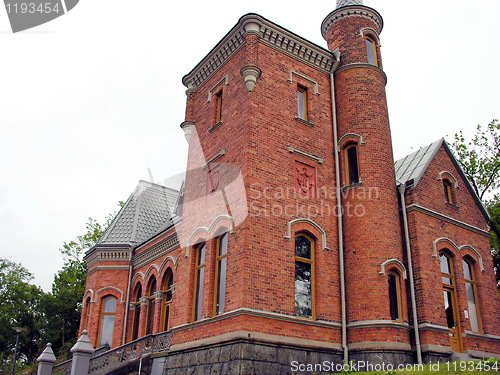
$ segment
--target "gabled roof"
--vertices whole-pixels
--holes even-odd
[[[132,246],[141,243],[150,238],[169,223],[174,213],[178,196],[178,191],[159,185],[141,180],[136,188],[114,219],[104,234],[98,241],[94,247],[125,245]]]
[[[427,169],[441,147],[442,146],[458,172],[469,192],[475,201],[481,212],[487,221],[489,221],[489,215],[484,205],[477,195],[472,186],[452,152],[443,137],[429,145],[421,148],[421,149],[400,159],[395,162],[395,172],[397,185],[406,185],[415,188]]]

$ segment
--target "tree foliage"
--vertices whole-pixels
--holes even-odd
[[[471,140],[466,140],[462,132],[455,134],[454,141],[452,147],[457,157],[458,161],[476,193],[486,206],[490,215],[490,220],[489,222],[491,235],[490,239],[497,280],[500,286],[500,195],[497,193],[500,186],[500,124],[499,120],[493,120],[484,128],[480,125],[477,126],[477,132]]]
[[[488,199],[488,193],[490,193],[500,186],[500,124],[499,120],[493,120],[484,128],[480,125],[477,126],[477,132],[471,140],[466,140],[462,132],[455,134],[454,141],[452,146],[457,156],[458,161],[478,196],[482,200]]]
[[[40,338],[40,328],[39,323],[42,317],[40,306],[41,299],[43,295],[43,291],[34,285],[30,284],[34,276],[25,268],[19,264],[0,257],[0,364],[0,368],[9,367],[13,357],[16,333],[12,328],[16,326],[26,328],[26,330],[19,335],[18,358],[21,358],[21,362],[28,362],[34,360],[38,353],[38,342]]]
[[[115,214],[108,216],[102,225],[93,218],[89,218],[86,224],[86,231],[83,235],[77,236],[76,240],[64,243],[60,251],[64,259],[64,266],[55,274],[52,286],[52,293],[45,295],[43,303],[44,312],[48,319],[43,340],[51,343],[54,351],[59,358],[69,357],[69,350],[77,340],[82,304],[82,299],[84,294],[87,268],[82,256],[95,244],[105,231]]]

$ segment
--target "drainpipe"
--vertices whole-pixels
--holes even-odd
[[[410,283],[410,292],[411,296],[412,312],[414,324],[414,329],[418,364],[422,364],[422,358],[420,341],[418,323],[417,307],[416,305],[415,288],[413,272],[412,260],[411,255],[411,250],[407,217],[406,210],[406,206],[404,194],[406,189],[405,185],[402,184],[398,186],[398,190],[400,194],[401,200],[401,209],[403,217],[403,224],[405,236],[406,250],[407,256],[408,268]]]
[[[333,53],[335,58],[335,62],[332,67],[330,73],[331,102],[332,110],[332,121],[334,148],[336,183],[337,218],[338,228],[339,265],[340,271],[341,313],[342,339],[342,345],[344,360],[348,362],[347,329],[346,298],[345,282],[344,263],[343,223],[342,214],[341,189],[339,155],[339,150],[337,124],[335,91],[334,80],[334,73],[340,63],[340,52],[337,48]]]
[[[127,326],[129,307],[130,301],[130,296],[132,272],[132,264],[133,248],[130,248],[129,261],[129,272],[127,288],[126,304],[125,309],[125,313],[123,329],[122,340],[122,344],[123,346],[126,342]]]

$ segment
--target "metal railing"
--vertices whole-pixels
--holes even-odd
[[[149,335],[133,341],[117,348],[96,354],[91,358],[88,373],[93,375],[106,374],[115,369],[120,368],[135,361],[149,354],[168,351],[172,342],[172,333],[169,331],[153,335]],[[71,375],[71,360],[70,360],[54,366],[52,374]]]

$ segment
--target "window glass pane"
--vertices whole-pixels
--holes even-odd
[[[299,257],[310,259],[311,259],[311,241],[307,238],[304,236],[297,236],[295,242],[295,255]]]
[[[371,64],[376,65],[375,62],[375,54],[374,45],[372,40],[368,38],[366,38],[366,43],[367,55],[368,63]]]
[[[454,328],[455,326],[452,298],[452,294],[449,290],[445,290],[443,291],[444,299],[444,304],[447,323],[448,328]]]
[[[467,261],[463,260],[462,261],[464,273],[464,278],[468,280],[473,280],[472,277],[472,271],[471,266]]]
[[[446,277],[442,277],[442,282],[443,284],[452,285],[452,280],[450,278]]]
[[[198,266],[205,264],[206,245],[207,244],[204,244],[199,248],[198,252],[199,256],[198,257]]]
[[[352,146],[347,149],[348,166],[349,178],[349,184],[354,184],[359,182],[358,168],[357,151],[355,146]]]
[[[303,90],[299,89],[297,93],[298,95],[298,117],[302,119],[305,119],[305,93]]]
[[[196,296],[195,313],[195,320],[199,320],[201,318],[202,314],[202,309],[203,291],[204,269],[205,268],[202,268],[198,270],[197,281],[197,292]]]
[[[466,289],[468,304],[469,317],[472,331],[477,332],[479,332],[479,325],[476,306],[475,300],[474,289],[472,284],[468,283],[466,283]]]
[[[104,310],[102,310],[106,313],[112,313],[116,312],[117,299],[113,297],[109,297],[111,298],[107,298],[104,302]]]
[[[450,270],[450,266],[448,257],[443,254],[440,255],[441,272],[447,274],[451,274]]]
[[[307,263],[300,262],[296,262],[295,294],[295,308],[297,316],[311,318],[312,316],[312,301],[311,264]]]
[[[392,274],[389,274],[388,277],[389,301],[390,299],[390,309],[391,319],[394,320],[398,320],[399,318],[399,304],[398,297],[397,282],[396,275]]]
[[[112,345],[112,341],[114,326],[114,322],[115,318],[114,315],[103,315],[102,318],[101,330],[100,339],[100,346],[108,345],[110,346]]]
[[[227,232],[220,237],[219,253],[219,257],[220,256],[227,254],[228,241],[228,237]]]
[[[218,285],[217,298],[216,315],[224,312],[225,303],[226,285],[226,276],[227,258],[222,258],[219,263],[218,274]]]

